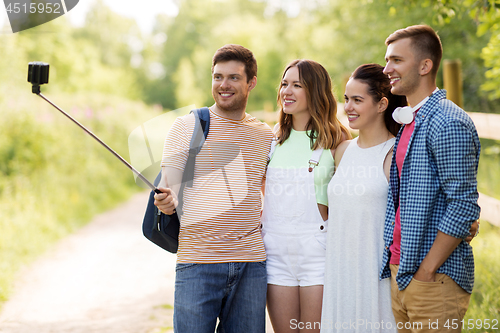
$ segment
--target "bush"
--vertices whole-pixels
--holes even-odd
[[[0,127],[0,245],[0,303],[7,299],[16,273],[20,267],[28,263],[45,250],[52,243],[82,226],[98,213],[111,208],[140,189],[135,183],[131,172],[104,148],[56,110],[35,95],[16,94],[0,99],[1,118]],[[158,114],[158,110],[138,102],[133,102],[113,97],[93,94],[89,95],[55,96],[50,98],[91,130],[119,154],[128,159],[128,134],[137,126]]]

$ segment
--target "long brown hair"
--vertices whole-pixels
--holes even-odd
[[[291,62],[284,71],[282,76],[282,80],[288,70],[292,67],[297,67],[299,72],[299,79],[306,92],[308,111],[311,117],[307,124],[308,134],[311,144],[311,149],[314,150],[320,147],[324,149],[335,149],[343,140],[352,138],[348,130],[341,124],[337,118],[337,103],[333,94],[331,80],[325,68],[320,64],[314,61],[305,59],[299,59]],[[279,110],[279,128],[277,133],[278,143],[281,144],[289,138],[292,128],[292,115],[284,113],[280,92],[277,99]]]

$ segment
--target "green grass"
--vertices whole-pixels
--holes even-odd
[[[29,92],[25,94],[14,92],[0,97],[0,113],[2,117],[0,125],[0,305],[8,299],[17,272],[46,250],[50,245],[89,222],[93,216],[118,204],[140,189],[135,183],[131,172],[92,138],[41,99]],[[128,160],[128,135],[135,127],[157,115],[158,110],[140,103],[94,94],[89,96],[84,95],[68,96],[50,96],[49,98],[85,125],[123,157]]]
[[[151,318],[150,316],[150,321],[155,323],[155,328],[147,333],[164,333],[173,332],[172,321],[173,315],[173,311],[174,307],[170,304],[164,304],[157,306],[153,310],[153,314]]]
[[[466,331],[481,333],[486,332],[492,332],[497,330],[486,329],[477,327],[480,319],[484,324],[484,319],[489,319],[490,324],[493,319],[497,319],[498,324],[496,328],[500,329],[500,228],[493,226],[486,222],[481,222],[480,233],[471,243],[474,249],[475,263],[475,283],[473,292],[471,298],[470,305],[464,320],[466,324],[471,318],[475,324],[470,326],[474,328]]]
[[[475,283],[468,311],[464,319],[464,331],[482,333],[487,332],[491,332],[500,330],[500,228],[492,225],[486,222],[481,222],[480,232],[479,236],[472,241],[471,245],[473,246],[475,259]],[[500,200],[500,141],[481,139],[481,153],[478,171],[478,190],[487,195]],[[484,324],[488,318],[491,327],[492,320],[497,319],[497,330],[485,328]]]
[[[464,320],[464,331],[481,333],[499,331],[500,329],[500,228],[492,225],[486,222],[481,222],[480,235],[471,243],[474,249],[475,263],[475,284],[470,303],[469,309]],[[482,148],[478,172],[478,190],[487,195],[500,200],[500,141],[481,139]],[[497,325],[495,330],[486,327],[485,323],[489,322],[490,327],[495,318]]]

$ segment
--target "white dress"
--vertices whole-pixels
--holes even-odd
[[[376,146],[364,149],[359,147],[356,138],[349,144],[335,173],[328,187],[329,217],[329,230],[327,238],[327,248],[322,316],[321,332],[396,332],[396,326],[391,307],[391,298],[390,279],[379,280],[378,276],[382,263],[384,225],[388,192],[388,182],[383,170],[384,159],[394,143],[394,138]]]

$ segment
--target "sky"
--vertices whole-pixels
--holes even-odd
[[[172,16],[177,15],[178,9],[172,0],[143,0],[137,1],[115,0],[103,0],[105,4],[111,8],[115,12],[123,16],[134,18],[137,22],[142,31],[146,33],[151,32],[155,15],[162,13]],[[80,0],[76,6],[66,14],[72,23],[78,26],[83,24],[85,15],[95,0]],[[8,19],[6,10],[4,5],[0,4],[0,25],[2,33],[12,33],[9,26],[3,26],[8,23]]]

